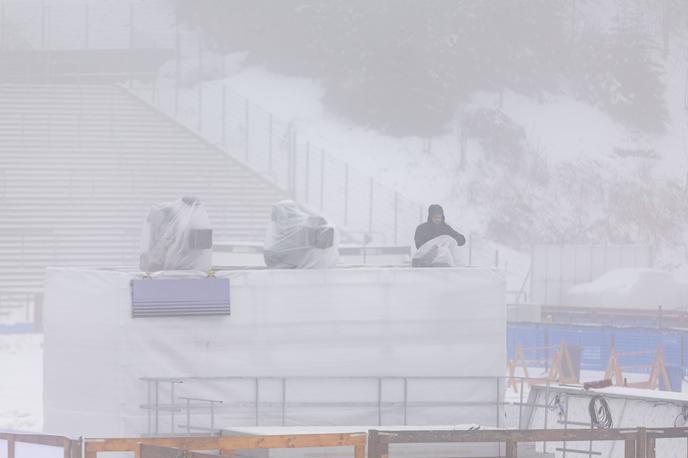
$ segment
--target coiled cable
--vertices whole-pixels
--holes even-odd
[[[611,412],[607,401],[600,395],[596,395],[591,398],[588,408],[591,421],[591,425],[593,428],[604,429],[611,429],[613,426],[613,422]]]

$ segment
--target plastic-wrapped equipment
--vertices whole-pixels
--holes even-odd
[[[412,259],[412,267],[455,267],[464,265],[460,250],[455,239],[447,235],[442,235],[428,241],[417,250]]]
[[[198,198],[190,196],[185,196],[174,202],[153,205],[148,214],[143,228],[140,260],[140,270],[148,272],[167,270],[193,270],[206,271],[210,269],[212,264],[212,228],[205,208]]]
[[[290,200],[286,200],[278,203],[273,206],[264,248],[264,256],[266,264],[269,268],[302,269],[326,268],[335,266],[339,255],[338,251],[339,235],[334,225],[327,222],[325,218]]]

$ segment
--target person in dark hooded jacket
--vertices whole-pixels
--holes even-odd
[[[445,221],[443,209],[440,205],[434,204],[429,206],[427,222],[420,224],[415,231],[415,244],[417,249],[430,240],[442,235],[448,235],[455,239],[459,247],[465,245],[465,237],[456,231],[449,225]]]

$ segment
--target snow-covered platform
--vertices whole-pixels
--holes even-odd
[[[608,412],[597,411],[598,418],[609,418],[614,428],[635,428],[639,427],[656,428],[682,427],[688,425],[688,394],[613,386],[604,388],[585,390],[580,386],[568,385],[553,385],[549,386],[533,386],[530,391],[527,404],[528,408],[524,413],[525,427],[529,429],[590,428],[590,406],[593,398],[602,398],[608,406]],[[656,456],[664,458],[685,457],[687,451],[685,438],[657,440]],[[592,451],[610,458],[624,458],[624,446],[616,442],[596,442],[591,444]],[[551,444],[549,451],[564,444],[555,442]],[[600,404],[597,400],[594,407],[599,410]]]
[[[168,433],[187,421],[182,410],[186,401],[191,403],[191,422],[198,424],[208,417],[208,405],[194,409],[201,402],[184,400],[181,396],[224,401],[225,411],[218,404],[213,426],[296,424],[401,424],[400,411],[391,418],[387,402],[397,402],[408,424],[472,423],[495,424],[496,404],[503,394],[497,378],[505,374],[506,334],[504,280],[498,272],[486,269],[456,268],[439,269],[375,268],[312,270],[243,270],[216,272],[216,277],[230,279],[231,315],[141,318],[132,318],[132,280],[144,277],[135,271],[49,268],[45,288],[44,412],[46,432],[91,436],[136,435],[152,431]],[[317,405],[328,406],[327,415],[300,415],[297,408]],[[422,402],[446,402],[445,408],[424,412]],[[159,274],[149,281],[164,281],[181,273]],[[337,405],[349,402],[351,407],[339,413]],[[460,400],[474,406],[450,406]],[[145,382],[146,377],[153,377],[158,382]]]

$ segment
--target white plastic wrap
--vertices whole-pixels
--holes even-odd
[[[456,267],[464,265],[460,250],[455,239],[448,235],[441,235],[423,244],[414,255],[412,259],[412,267]]]
[[[131,318],[131,281],[142,277],[140,273],[88,269],[50,268],[47,272],[44,309],[44,432],[80,436],[132,436],[148,432],[147,411],[140,407],[150,401],[144,377],[215,377],[232,376],[287,377],[287,425],[377,425],[377,380],[358,380],[351,377],[399,376],[418,377],[504,376],[506,369],[506,317],[504,281],[498,272],[487,269],[422,269],[400,268],[279,269],[216,271],[216,278],[230,278],[231,316]],[[447,406],[416,406],[408,411],[408,425],[469,423],[495,425],[496,401],[502,397],[493,380],[471,378],[460,381],[438,379],[408,381],[408,402],[446,402]],[[186,381],[176,386],[176,396],[223,400],[224,410],[216,412],[215,426],[255,425],[255,387],[252,379],[229,382]],[[260,382],[260,401],[274,404],[260,406],[260,424],[279,424],[281,420],[282,383],[277,379]],[[382,388],[385,402],[399,403],[383,411],[383,425],[404,424],[402,379],[384,381]],[[208,426],[208,410],[198,409],[191,424]],[[160,412],[160,431],[170,431],[171,411]],[[170,403],[169,384],[161,383],[160,403]],[[161,273],[149,281],[164,281],[171,273]],[[314,380],[301,377],[343,377],[338,380]],[[312,401],[334,403],[330,406],[311,406]],[[469,401],[469,405],[457,409],[452,403]],[[245,407],[225,407],[237,402],[245,403]],[[364,402],[340,408],[333,405]],[[206,275],[197,274],[200,282]]]
[[[148,214],[143,228],[141,246],[140,267],[142,271],[151,272],[167,270],[193,270],[206,271],[210,269],[212,264],[212,228],[205,208],[198,198],[186,196],[174,202],[153,205]]]
[[[297,269],[310,269],[334,267],[337,263],[339,255],[338,251],[339,235],[337,229],[323,217],[290,200],[286,200],[278,203],[273,206],[270,223],[268,227],[264,249],[264,256],[266,264],[269,268]]]

